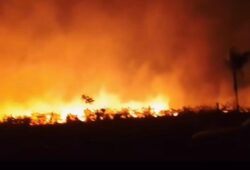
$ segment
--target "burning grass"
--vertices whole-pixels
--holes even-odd
[[[176,110],[174,109],[156,111],[150,107],[146,108],[138,109],[133,109],[125,108],[120,110],[112,109],[107,109],[109,108],[96,110],[86,109],[84,110],[81,117],[77,114],[71,113],[67,114],[65,118],[62,117],[61,114],[52,112],[50,113],[32,113],[31,116],[6,116],[2,119],[1,124],[18,125],[39,126],[52,125],[60,124],[79,123],[85,123],[101,121],[110,121],[132,119],[145,119],[150,118],[154,119],[159,118],[177,117],[189,115],[205,114],[209,115],[210,114],[231,114],[237,112],[229,107],[216,108],[205,106],[193,108],[189,107],[184,107],[181,109]],[[246,113],[246,114],[250,113],[250,109],[241,109],[241,113]]]

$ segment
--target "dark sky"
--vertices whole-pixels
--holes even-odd
[[[0,52],[1,60],[0,75],[1,79],[0,90],[0,102],[3,103],[11,101],[23,104],[33,99],[50,102],[54,100],[69,100],[85,92],[93,96],[97,95],[102,87],[120,96],[122,100],[136,99],[140,100],[146,97],[160,93],[170,98],[171,106],[176,107],[188,105],[213,104],[218,101],[224,103],[232,101],[232,89],[230,73],[226,65],[226,60],[230,47],[235,46],[242,50],[250,49],[250,37],[249,33],[250,27],[250,1],[244,0],[100,0],[0,0]],[[246,100],[250,90],[248,86],[248,68],[246,68],[241,77],[242,86],[241,91],[243,104],[250,104],[250,100]]]

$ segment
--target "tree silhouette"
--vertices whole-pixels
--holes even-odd
[[[235,97],[236,106],[236,110],[238,111],[240,107],[239,101],[238,84],[238,72],[243,69],[243,68],[247,63],[249,59],[250,55],[250,52],[246,52],[242,53],[238,52],[235,48],[231,48],[230,53],[229,62],[232,73],[233,78],[233,82]]]
[[[94,101],[94,99],[86,95],[83,95],[81,96],[83,101],[87,104],[92,104]]]

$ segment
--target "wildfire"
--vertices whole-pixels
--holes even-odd
[[[31,119],[31,125],[42,125],[53,124],[57,123],[61,124],[65,123],[69,121],[79,121],[84,122],[89,121],[104,120],[108,119],[111,120],[118,116],[123,119],[128,118],[144,118],[148,116],[157,117],[165,116],[167,114],[164,112],[169,110],[169,104],[168,99],[161,95],[156,96],[150,100],[141,102],[137,101],[122,102],[117,95],[112,94],[102,90],[95,100],[88,96],[82,94],[82,100],[78,97],[68,103],[61,103],[45,104],[40,102],[34,101],[30,102],[26,107],[15,104],[10,103],[3,109],[7,114],[2,114],[2,122],[11,117],[13,120],[26,117]]]

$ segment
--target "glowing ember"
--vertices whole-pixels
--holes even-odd
[[[226,114],[229,113],[229,112],[230,111],[226,110],[221,111]]]
[[[179,116],[179,114],[180,113],[176,112],[174,113],[173,114],[174,118],[175,117]]]

